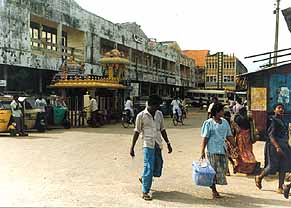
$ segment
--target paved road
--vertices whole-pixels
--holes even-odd
[[[242,175],[233,175],[228,178],[229,185],[217,187],[225,198],[212,201],[210,189],[193,185],[191,177],[191,162],[199,157],[200,147],[200,126],[206,112],[191,112],[191,118],[186,120],[186,125],[175,127],[171,124],[171,119],[166,119],[167,130],[174,149],[173,154],[168,154],[164,150],[164,172],[162,177],[154,180],[153,189],[154,201],[148,202],[141,199],[141,186],[138,181],[143,166],[142,147],[140,140],[136,147],[136,157],[132,160],[129,155],[129,149],[131,141],[133,128],[125,129],[117,124],[94,129],[90,128],[50,131],[44,134],[32,134],[24,139],[17,139],[6,136],[0,136],[0,150],[1,154],[0,161],[0,182],[1,186],[0,193],[0,206],[10,207],[14,206],[47,207],[252,207],[256,208],[263,207],[291,207],[291,201],[284,198],[274,192],[277,186],[276,178],[269,178],[264,182],[262,191],[256,189],[253,178]],[[263,143],[259,142],[255,146],[255,152],[258,160],[263,161]]]

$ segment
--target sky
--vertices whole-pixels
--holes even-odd
[[[276,0],[145,0],[141,1],[133,0],[75,0],[82,8],[115,23],[132,22],[136,22],[146,34],[150,38],[155,38],[159,41],[177,41],[182,50],[210,50],[211,54],[222,51],[227,54],[233,54],[251,71],[258,70],[260,65],[266,64],[266,62],[253,63],[254,60],[267,57],[264,56],[253,59],[245,59],[244,57],[271,51],[274,49],[275,32],[275,17],[274,12]],[[279,44],[279,49],[291,48],[291,34],[288,29],[282,13],[280,11]],[[280,5],[280,9],[291,7],[291,0],[281,0]],[[277,61],[282,61],[282,58]]]

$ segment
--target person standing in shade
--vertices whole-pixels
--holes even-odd
[[[24,123],[22,110],[22,106],[18,99],[18,96],[14,96],[12,102],[10,104],[12,112],[12,116],[16,125],[17,132],[19,135],[20,136],[27,136],[29,135],[25,133],[24,128]]]
[[[143,142],[144,164],[144,168],[142,178],[139,179],[142,184],[142,198],[145,200],[152,200],[152,196],[150,195],[150,191],[152,184],[153,177],[160,177],[162,173],[163,164],[162,153],[162,136],[167,145],[168,149],[168,153],[172,153],[172,148],[170,142],[168,138],[164,124],[164,120],[162,112],[158,110],[162,101],[158,95],[150,95],[148,102],[148,106],[141,112],[137,115],[135,128],[131,147],[130,152],[131,157],[135,156],[134,148],[137,141],[140,133],[142,133]]]
[[[95,127],[97,126],[97,118],[98,108],[96,99],[92,96],[89,97],[90,101],[90,105],[89,108],[90,106],[91,118],[92,126]]]
[[[214,169],[216,173],[213,185],[211,187],[213,199],[217,198],[221,198],[221,196],[218,192],[216,188],[216,184],[221,185],[227,185],[226,175],[228,170],[228,164],[226,152],[225,148],[226,144],[226,138],[234,147],[235,145],[230,126],[227,121],[223,118],[224,114],[224,106],[220,103],[215,103],[211,110],[211,117],[203,123],[201,131],[201,135],[203,139],[202,142],[201,157],[202,159],[206,157],[205,150],[207,146],[207,158]]]
[[[264,177],[270,174],[274,174],[279,171],[279,181],[278,186],[277,193],[281,194],[284,192],[283,187],[286,172],[291,172],[291,162],[290,164],[291,157],[290,153],[291,151],[290,147],[288,143],[289,137],[288,127],[286,123],[285,123],[283,119],[283,115],[285,111],[284,105],[281,103],[279,103],[274,106],[274,113],[276,114],[270,117],[270,124],[267,131],[269,138],[266,142],[265,147],[265,163],[266,161],[265,167],[261,174],[255,177],[255,183],[258,188],[262,190],[262,181]]]

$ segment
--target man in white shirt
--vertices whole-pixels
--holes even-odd
[[[209,106],[208,109],[208,118],[212,117],[211,116],[211,110],[216,102],[217,104],[218,102],[218,98],[216,97],[212,97],[212,102]]]
[[[127,97],[126,100],[124,107],[124,110],[126,110],[130,111],[130,113],[131,121],[134,117],[133,103],[130,98],[131,97]]]
[[[237,98],[236,103],[233,108],[233,112],[234,114],[238,114],[240,109],[241,109],[245,106],[242,105],[242,101],[241,98]]]
[[[90,101],[90,105],[89,108],[90,106],[91,118],[92,125],[93,127],[97,126],[97,119],[98,107],[96,99],[92,96],[89,97]]]
[[[173,112],[173,115],[176,114],[176,110],[178,113],[179,118],[181,118],[182,114],[181,107],[180,109],[181,103],[178,97],[176,97],[171,103],[172,108]]]
[[[130,154],[133,158],[135,155],[134,148],[137,141],[140,133],[142,133],[143,142],[144,162],[144,168],[142,178],[139,179],[142,183],[142,191],[143,193],[142,198],[145,200],[152,200],[152,198],[149,194],[151,188],[152,182],[152,177],[160,177],[162,173],[163,162],[161,150],[162,148],[162,140],[161,135],[167,144],[168,149],[168,153],[172,153],[172,148],[167,135],[164,125],[164,121],[162,112],[158,110],[159,107],[162,100],[158,95],[150,95],[148,102],[148,107],[143,111],[138,114],[136,120],[136,126],[134,132],[131,149],[130,150]]]
[[[27,136],[29,135],[25,133],[24,128],[24,123],[22,110],[22,106],[18,99],[18,96],[14,96],[12,102],[10,103],[12,114],[14,121],[16,124],[17,134],[18,132],[19,136]]]
[[[47,102],[46,101],[42,96],[41,94],[39,97],[40,98],[37,98],[35,102],[35,106],[42,110],[44,113],[45,111],[47,106]]]
[[[44,116],[43,116],[46,128],[47,128],[48,124],[47,106],[47,102],[46,101],[42,96],[41,94],[39,97],[39,98],[36,99],[35,104],[36,107],[42,110]]]

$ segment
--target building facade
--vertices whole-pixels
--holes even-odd
[[[159,42],[148,38],[137,23],[116,24],[82,9],[74,0],[53,0],[49,1],[41,0],[2,0],[0,6],[0,80],[5,80],[7,85],[0,87],[3,90],[26,90],[34,93],[47,92],[47,88],[54,74],[58,72],[64,61],[71,57],[84,65],[84,73],[102,76],[104,71],[98,60],[113,49],[118,49],[130,62],[126,76],[126,82],[130,89],[129,94],[135,97],[149,96],[150,94],[157,93],[164,97],[182,96],[184,90],[195,85],[195,67],[194,60],[182,54],[177,42]]]
[[[195,88],[200,89],[205,89],[205,80],[206,62],[206,58],[209,54],[209,50],[183,50],[183,54],[195,60],[196,69],[195,72]]]
[[[233,90],[237,90],[236,77],[238,75],[247,72],[247,68],[243,65],[239,59],[232,55],[226,55],[222,53],[224,52],[219,52],[217,53],[212,55],[208,55],[206,58],[205,84],[205,89],[218,89]]]

